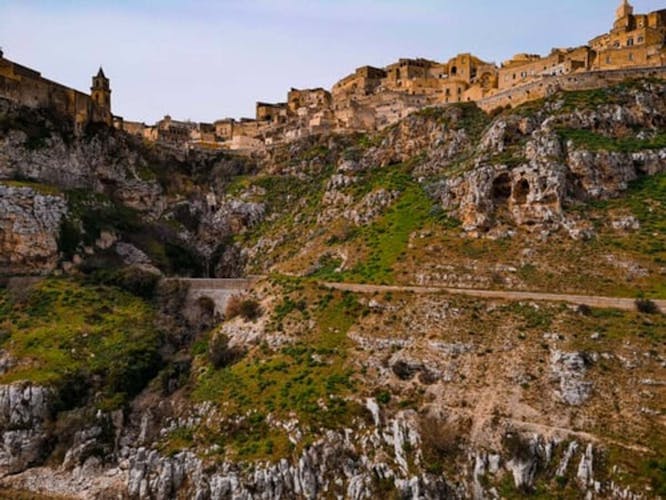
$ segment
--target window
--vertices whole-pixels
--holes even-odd
[[[629,38],[627,41],[627,46],[633,46],[634,44],[634,40],[633,38]]]
[[[640,36],[639,38],[638,36],[637,42],[638,44],[642,44],[644,41],[644,37]]]

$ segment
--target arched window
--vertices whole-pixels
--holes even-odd
[[[452,75],[456,75],[458,71],[456,66],[453,66],[451,69],[451,73]]]

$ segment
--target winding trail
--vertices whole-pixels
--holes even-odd
[[[406,292],[420,294],[430,294],[445,293],[483,298],[497,299],[517,301],[530,300],[535,301],[562,302],[577,305],[584,305],[596,308],[605,308],[632,311],[636,311],[636,303],[634,298],[625,298],[564,294],[532,292],[456,288],[432,286],[409,286],[373,285],[329,282],[325,282],[321,285],[331,289],[361,293]],[[666,300],[652,300],[662,312],[666,312]]]

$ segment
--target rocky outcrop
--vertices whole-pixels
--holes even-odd
[[[14,473],[22,471],[38,463],[45,458],[48,453],[48,446],[49,434],[46,429],[46,424],[51,415],[52,393],[49,389],[33,385],[27,381],[8,385],[0,385],[0,431],[2,435],[2,443],[0,449],[0,474]]]
[[[634,153],[597,153],[581,150],[573,150],[564,158],[554,158],[548,162],[533,161],[514,167],[503,165],[484,165],[441,183],[434,189],[444,208],[461,220],[463,228],[468,231],[486,231],[498,223],[504,213],[514,225],[526,228],[566,227],[573,222],[563,208],[565,205],[582,201],[607,198],[627,189],[628,183],[643,175],[652,175],[666,170],[666,150],[646,151]],[[547,154],[538,149],[535,154]]]
[[[63,196],[56,194],[46,194],[28,187],[16,187],[0,184],[0,274],[45,274],[56,268],[58,261],[58,238],[61,222],[67,213],[67,205]]]
[[[585,380],[585,373],[592,362],[592,358],[589,354],[579,352],[567,353],[556,350],[551,354],[551,371],[553,380],[559,385],[555,392],[556,397],[561,401],[569,405],[578,406],[582,404],[590,397],[592,390],[592,386],[591,382]]]

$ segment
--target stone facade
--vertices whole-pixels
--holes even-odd
[[[622,0],[610,31],[593,39],[586,45],[574,48],[554,48],[549,55],[518,54],[498,66],[468,53],[461,53],[445,62],[422,59],[402,59],[384,68],[364,66],[337,82],[330,91],[323,89],[290,89],[285,103],[257,102],[255,119],[223,119],[210,124],[174,121],[168,116],[154,125],[125,121],[111,115],[110,85],[102,70],[94,77],[91,97],[45,80],[37,73],[0,57],[0,96],[9,97],[31,106],[52,106],[83,124],[93,121],[103,121],[149,141],[159,141],[185,147],[202,147],[250,151],[317,133],[379,130],[422,108],[464,102],[477,102],[486,112],[502,106],[513,106],[548,95],[559,89],[573,90],[606,85],[622,77],[663,76],[662,68],[666,67],[666,9],[637,15],[627,0]]]
[[[111,126],[114,121],[111,111],[111,93],[109,80],[100,68],[98,74],[94,76],[90,95],[51,81],[42,77],[41,73],[6,59],[0,49],[0,96],[33,108],[50,108],[63,115],[70,117],[79,128],[91,123],[104,123]]]
[[[646,76],[664,77],[663,69],[666,65],[666,9],[646,14],[636,15],[628,1],[624,0],[617,10],[612,29],[583,46],[574,48],[555,48],[547,56],[519,54],[499,66],[485,61],[469,53],[462,53],[443,63],[426,59],[402,59],[384,68],[364,66],[337,82],[330,92],[323,89],[290,90],[286,103],[272,104],[258,103],[256,120],[224,120],[216,123],[216,136],[226,147],[237,149],[271,144],[325,131],[337,132],[378,130],[390,125],[419,109],[462,102],[475,102],[486,111],[505,106],[514,106],[546,96],[560,89],[573,90],[593,88],[618,82],[622,79]]]

